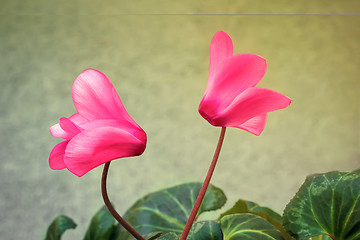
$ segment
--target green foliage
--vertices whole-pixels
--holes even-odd
[[[109,240],[114,239],[118,236],[119,228],[118,224],[115,224],[115,220],[114,218],[108,210],[106,206],[103,206],[92,218],[89,226],[85,235],[84,240]]]
[[[202,185],[201,183],[188,183],[169,188],[156,192],[150,194],[137,201],[124,215],[124,219],[131,225],[141,234],[145,234],[151,232],[161,232],[165,233],[172,232],[181,234],[184,228],[191,211]],[[210,185],[205,196],[201,208],[200,206],[199,215],[203,212],[218,209],[224,205],[226,201],[226,198],[222,190],[214,186]],[[124,230],[120,232],[120,240],[132,239],[127,231]]]
[[[148,240],[152,240],[159,239],[161,237],[162,237],[165,235],[161,232],[154,232],[150,233],[141,235],[146,239]],[[133,240],[136,240],[136,238],[132,236],[128,236],[130,237],[127,239],[131,240],[129,239]],[[122,239],[118,237],[117,239],[120,240]],[[115,237],[114,239],[116,239]]]
[[[162,233],[160,232],[156,233],[155,234],[153,233],[145,235],[144,236],[145,239],[150,240],[158,239],[161,235],[162,237]]]
[[[279,240],[283,239],[281,233],[271,224],[263,218],[256,215],[247,213],[241,214],[235,214],[227,215],[221,218],[220,222],[224,237],[224,240],[251,240],[255,239],[268,240]]]
[[[179,240],[180,236],[180,234],[178,234],[171,232],[172,233],[167,233],[163,235],[159,238],[156,239],[158,240]]]
[[[240,199],[236,202],[234,206],[219,216],[221,218],[228,215],[240,213],[250,213],[261,217],[268,221],[270,223],[277,229],[281,232],[284,239],[289,240],[293,239],[286,231],[282,225],[282,219],[281,215],[280,215],[269,208],[260,206],[256,203],[253,202]]]
[[[221,231],[220,223],[217,221],[200,221],[194,223],[190,231],[187,239],[190,240],[222,240],[223,238],[222,229]]]
[[[308,239],[315,240],[332,240],[331,237],[330,237],[327,235],[320,235],[316,236]]]
[[[360,170],[347,173],[345,172],[332,172],[314,175],[308,177],[295,196],[287,206],[284,212],[283,219],[284,226],[292,235],[298,239],[306,239],[318,235],[328,235],[337,240],[360,240]]]
[[[233,207],[221,214],[219,220],[199,221],[194,223],[189,233],[187,240],[290,240],[298,239],[319,240],[360,240],[360,169],[349,173],[341,172],[331,172],[309,176],[294,197],[287,206],[282,217],[271,209],[246,200],[238,200]],[[149,194],[139,200],[125,213],[124,218],[141,234],[148,240],[178,240],[184,228],[201,187],[201,183],[187,183]],[[118,225],[104,205],[93,217],[83,240],[134,240],[134,238]],[[222,190],[210,184],[197,216],[204,212],[219,209],[225,204],[226,198]],[[44,240],[60,240],[65,230],[77,227],[71,218],[64,216],[58,216],[49,226]]]
[[[221,240],[223,239],[223,235],[220,227],[220,223],[217,221],[198,221],[200,222],[195,222],[192,227],[187,238],[187,240]],[[180,237],[181,233],[177,233],[171,232],[163,234],[161,232],[159,233],[154,233],[143,235],[144,238],[149,240],[162,239],[174,239],[178,240]],[[131,240],[135,240],[135,238],[131,237],[130,236]]]
[[[45,240],[60,240],[63,233],[68,229],[75,229],[77,225],[76,224],[72,219],[66,216],[62,215],[56,217],[48,227],[46,235]]]

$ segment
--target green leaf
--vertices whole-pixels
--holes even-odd
[[[223,239],[223,235],[221,230],[220,223],[217,221],[198,221],[200,222],[195,222],[192,227],[187,238],[189,240],[221,240]]]
[[[203,221],[195,222],[192,227],[187,238],[187,240],[223,240],[222,233],[219,222],[210,220],[211,221]],[[167,233],[164,235],[161,233],[152,233],[144,235],[143,236],[144,238],[149,240],[158,239],[163,239],[158,237],[163,236],[167,238],[173,239],[173,237],[177,237],[177,240],[178,240],[181,234],[180,233],[174,234],[176,233],[170,233],[172,234]],[[135,237],[130,239],[135,240]]]
[[[309,240],[332,240],[331,237],[330,237],[327,235],[320,235],[318,236],[314,236],[316,237],[309,238]]]
[[[234,206],[222,214],[220,215],[220,219],[225,216],[227,215],[239,213],[251,213],[258,216],[262,217],[270,223],[281,232],[284,238],[288,240],[294,239],[288,234],[282,225],[282,219],[281,215],[280,215],[271,209],[266,207],[263,207],[253,202],[240,199],[236,202]]]
[[[306,239],[318,235],[328,235],[337,240],[356,240],[360,239],[360,169],[352,172],[332,172],[314,175],[308,177],[295,196],[290,202],[285,209],[283,217],[284,226],[288,232],[298,239]]]
[[[203,221],[195,222],[192,227],[187,238],[187,240],[223,240],[222,233],[220,226],[220,223],[217,221],[208,220],[210,221]],[[152,233],[144,235],[142,236],[146,239],[150,240],[159,239],[163,239],[158,237],[162,236],[165,236],[168,238],[177,237],[177,240],[178,240],[181,234],[180,233],[176,234],[175,233],[169,234],[167,233],[164,235],[160,232],[161,233]],[[131,237],[131,240],[135,240],[135,238]]]
[[[63,233],[68,229],[75,229],[77,225],[76,224],[72,219],[66,216],[62,215],[58,216],[57,216],[48,227],[46,235],[45,240],[60,240]]]
[[[103,206],[92,218],[89,226],[85,235],[84,240],[108,240],[115,239],[119,231],[119,227],[116,223],[115,225],[115,220],[114,218],[108,210],[106,206]]]
[[[183,230],[202,185],[201,183],[188,183],[169,188],[156,192],[150,194],[140,199],[125,213],[124,218],[131,225],[142,235],[152,232],[161,232],[166,233],[170,232],[177,233],[181,233]],[[222,190],[210,184],[198,214],[203,212],[218,209],[224,205],[226,201],[226,198]],[[125,230],[121,230],[119,239],[124,240],[129,239],[129,235]]]
[[[162,237],[162,233],[160,232],[158,233],[149,235],[149,237],[145,237],[146,239],[151,240],[158,239],[161,235]]]
[[[145,239],[150,240],[154,240],[159,238],[164,235],[163,234],[162,232],[153,232],[151,233],[147,233],[149,234],[142,235]],[[133,240],[136,240],[136,238],[132,236],[128,236],[130,237],[127,239],[131,240],[129,239]],[[119,240],[121,240],[121,238],[116,239]]]
[[[221,218],[220,222],[224,237],[224,240],[255,240],[259,239],[264,240],[279,240],[283,239],[281,233],[271,224],[263,218],[253,214],[246,213],[242,214],[237,214],[227,215]]]
[[[171,233],[167,233],[163,235],[159,238],[155,239],[158,240],[179,240],[180,236],[180,234],[175,234],[177,233],[169,232]]]

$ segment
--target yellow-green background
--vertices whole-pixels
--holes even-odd
[[[148,134],[148,147],[141,157],[114,161],[110,169],[109,195],[121,214],[138,198],[151,191],[189,181],[202,181],[210,163],[220,129],[210,126],[196,111],[206,85],[208,72],[208,49],[212,36],[219,30],[226,31],[233,39],[236,53],[246,52],[261,55],[267,59],[269,69],[259,86],[273,89],[291,97],[294,101],[289,108],[270,114],[263,134],[259,138],[239,129],[228,129],[223,149],[212,183],[223,189],[228,197],[227,208],[239,198],[252,200],[281,212],[308,174],[333,170],[351,170],[360,166],[359,141],[359,59],[360,15],[300,15],[305,14],[358,14],[360,6],[358,1],[200,1],[42,1],[10,0],[0,2],[0,185],[0,235],[2,239],[41,239],[50,221],[60,212],[72,217],[78,224],[78,229],[66,233],[64,239],[81,239],[92,214],[101,206],[100,183],[101,167],[79,178],[66,171],[52,171],[48,165],[48,156],[52,148],[59,140],[50,136],[48,129],[63,116],[69,116],[75,112],[71,97],[71,88],[74,78],[86,68],[95,68],[105,73],[112,81],[129,113]],[[210,13],[239,14],[259,14],[255,15],[193,15]],[[269,13],[286,15],[260,15]]]

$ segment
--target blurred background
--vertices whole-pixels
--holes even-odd
[[[294,3],[289,1],[193,1],[78,1],[14,0],[0,2],[0,215],[0,235],[2,239],[42,239],[49,223],[60,213],[68,215],[78,223],[77,229],[66,232],[63,239],[81,239],[92,216],[103,204],[100,192],[100,180],[102,166],[79,178],[66,170],[54,171],[48,167],[48,156],[53,147],[62,140],[51,137],[49,129],[60,117],[72,115],[75,111],[71,96],[71,88],[74,80],[85,68],[95,68],[105,73],[113,83],[130,115],[148,133],[148,147],[141,157],[117,160],[111,165],[108,182],[109,196],[121,214],[138,199],[147,193],[189,181],[203,181],[215,148],[220,130],[210,125],[198,114],[197,109],[206,86],[208,73],[208,50],[211,39],[218,29],[227,32],[233,40],[236,53],[251,53],[260,55],[267,59],[267,72],[259,86],[274,89],[292,98],[293,102],[289,108],[271,113],[264,131],[260,137],[235,128],[228,129],[220,158],[212,183],[224,190],[228,198],[226,208],[231,207],[240,197],[272,208],[280,213],[305,179],[306,175],[334,170],[348,171],[358,168],[360,164],[359,38],[360,30],[359,1],[303,1]],[[216,217],[215,213],[204,217]]]

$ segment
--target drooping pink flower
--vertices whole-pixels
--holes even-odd
[[[99,71],[92,69],[87,69],[80,74],[75,80],[72,89],[72,97],[77,112],[68,118],[64,117],[60,118],[59,123],[54,125],[50,129],[52,136],[65,139],[54,147],[50,154],[49,161],[50,168],[57,170],[66,168],[74,174],[80,177],[89,171],[98,166],[114,159],[141,155],[145,150],[147,138],[145,133],[142,129],[129,115],[123,105],[114,87],[106,75]]]
[[[291,103],[291,99],[279,93],[269,89],[255,87],[263,77],[266,71],[266,63],[265,59],[259,56],[251,54],[239,54],[233,55],[233,46],[231,38],[224,32],[220,31],[215,34],[210,45],[210,59],[208,83],[203,97],[199,106],[199,113],[211,124],[215,126],[240,128],[258,136],[264,129],[268,112],[278,110],[287,107]]]

